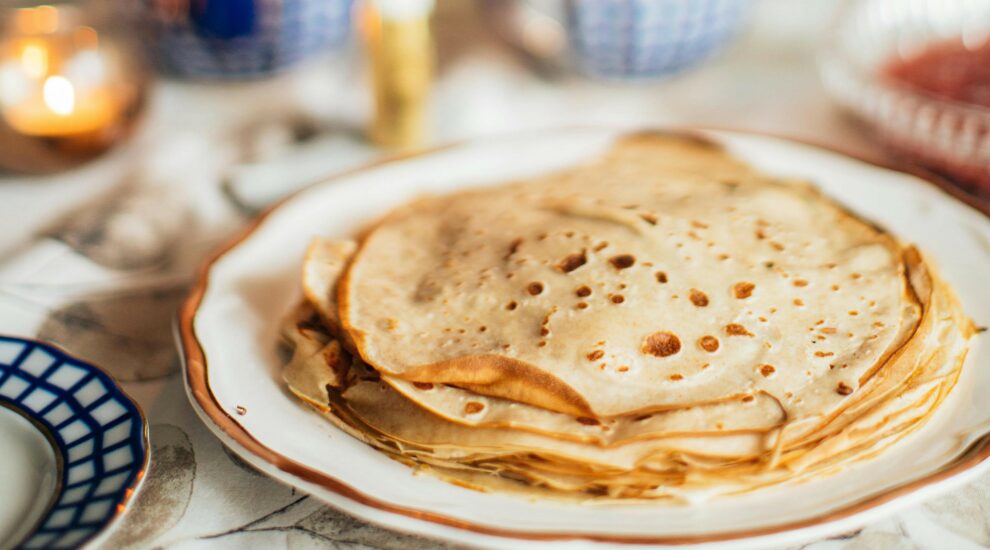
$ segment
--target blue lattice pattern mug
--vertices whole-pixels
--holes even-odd
[[[592,75],[608,78],[656,78],[677,73],[692,67],[721,51],[735,35],[744,21],[750,0],[567,0],[567,22],[570,43],[579,68]]]
[[[145,0],[157,33],[157,58],[164,71],[185,77],[231,79],[261,77],[280,71],[310,56],[343,44],[349,35],[352,0]]]

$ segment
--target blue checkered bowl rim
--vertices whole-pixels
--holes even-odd
[[[76,548],[94,539],[118,518],[140,483],[149,460],[147,425],[140,409],[109,375],[93,365],[80,360],[51,345],[34,340],[0,335],[0,404],[15,409],[41,428],[52,443],[60,466],[58,487],[51,504],[32,532],[16,547],[25,549],[46,548]]]

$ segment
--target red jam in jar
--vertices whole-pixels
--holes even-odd
[[[945,99],[958,101],[990,108],[990,41],[974,49],[967,48],[961,42],[950,42],[933,45],[915,56],[892,62],[886,68],[887,76],[917,89]]]
[[[990,196],[990,164],[987,160],[987,148],[990,143],[990,40],[971,48],[957,40],[932,44],[914,55],[892,60],[881,68],[881,75],[887,79],[932,97],[930,108],[914,116],[926,118],[925,127],[939,136],[931,137],[949,145],[939,150],[918,147],[916,141],[894,139],[892,145],[922,164],[985,196]],[[960,116],[960,111],[948,104],[962,105],[964,114]],[[948,114],[949,109],[956,109],[956,114]],[[953,136],[946,141],[944,136]]]

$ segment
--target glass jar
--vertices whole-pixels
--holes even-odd
[[[116,3],[92,0],[49,4],[17,0],[0,7],[0,168],[17,172],[48,173],[73,167],[91,159],[109,149],[131,131],[146,100],[150,72],[134,36],[136,28]]]
[[[826,88],[837,102],[866,125],[872,134],[898,158],[948,177],[956,184],[973,193],[990,198],[990,107],[932,93],[893,76],[890,69],[897,64],[910,63],[920,55],[943,48],[958,48],[974,51],[990,47],[990,0],[978,0],[935,2],[928,0],[847,0],[842,6],[820,57],[820,70]],[[960,68],[946,65],[941,68],[952,73]]]

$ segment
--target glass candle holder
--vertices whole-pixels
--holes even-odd
[[[0,169],[17,172],[48,173],[74,167],[106,151],[130,132],[145,102],[149,76],[141,51],[128,32],[135,32],[122,13],[110,3],[87,1],[46,4],[18,0],[0,7]]]

